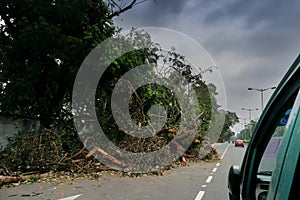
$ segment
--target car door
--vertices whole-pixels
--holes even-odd
[[[259,168],[267,147],[272,137],[276,136],[282,119],[287,111],[297,104],[299,100],[297,96],[299,92],[300,82],[300,67],[299,69],[300,55],[298,57],[275,91],[267,105],[253,133],[253,137],[245,154],[240,174],[240,185],[241,199],[258,199],[258,195],[257,188],[263,186],[272,200],[276,195],[272,197],[270,196],[272,192],[278,193],[282,191],[278,190],[280,185],[275,185],[274,180],[271,185],[272,191],[270,191],[269,185],[271,178],[276,181],[274,175],[279,172],[277,168],[281,166],[287,154],[284,153],[288,144],[286,141],[290,141],[294,132],[291,131],[289,126],[289,132],[285,128],[281,146],[280,146],[278,155],[276,155],[276,161],[277,165],[275,171],[271,173],[269,180],[263,179],[261,184],[258,180]],[[261,199],[265,199],[266,195],[262,195]],[[287,168],[282,168],[281,173],[286,169]],[[280,181],[281,174],[278,177],[278,181]]]
[[[285,135],[286,134],[291,137],[287,137],[282,140],[281,148],[279,150],[277,158],[277,162],[275,170],[272,179],[269,192],[268,199],[276,199],[280,200],[289,199],[299,199],[299,195],[300,175],[300,115],[300,92],[299,92],[290,115]]]

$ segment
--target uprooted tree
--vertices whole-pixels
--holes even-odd
[[[79,68],[84,59],[93,48],[106,39],[119,33],[113,25],[112,18],[126,11],[136,4],[143,2],[134,0],[126,5],[118,4],[114,1],[90,0],[82,1],[78,0],[70,1],[57,0],[53,1],[29,1],[12,0],[4,2],[0,8],[1,21],[0,26],[0,67],[0,94],[0,114],[8,117],[35,120],[40,122],[42,128],[37,135],[31,130],[19,135],[10,142],[9,147],[5,152],[0,154],[0,160],[7,160],[8,156],[14,162],[6,162],[7,167],[14,171],[46,171],[54,167],[58,169],[64,168],[77,170],[87,166],[91,168],[96,166],[91,161],[92,152],[85,151],[85,145],[80,142],[73,124],[71,105],[72,87]],[[142,127],[151,123],[148,112],[152,105],[160,105],[165,108],[167,119],[166,123],[161,131],[149,139],[138,139],[127,135],[118,129],[111,112],[110,98],[115,85],[122,75],[137,66],[147,63],[156,63],[161,59],[166,66],[183,75],[197,95],[198,106],[195,110],[200,110],[199,123],[186,125],[196,128],[196,139],[191,147],[199,149],[201,141],[209,130],[211,121],[211,111],[220,109],[215,99],[216,90],[214,85],[205,83],[202,79],[203,73],[209,73],[212,69],[205,70],[195,74],[187,61],[172,48],[167,54],[162,54],[159,45],[152,43],[148,33],[133,31],[123,40],[136,46],[137,50],[127,53],[111,63],[99,82],[96,95],[96,109],[99,122],[105,131],[109,139],[119,146],[132,152],[153,151],[168,143],[176,134],[176,130],[181,120],[181,109],[174,94],[162,85],[150,84],[140,88],[132,95],[129,106],[132,119]],[[139,49],[139,43],[149,43],[148,48]],[[95,147],[95,152],[106,155],[101,147]],[[198,155],[192,148],[188,149],[189,155]],[[118,164],[117,159],[107,155],[108,159]],[[172,77],[175,74],[164,74]],[[126,84],[130,87],[130,82]],[[84,162],[89,158],[89,162]]]

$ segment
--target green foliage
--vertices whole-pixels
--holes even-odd
[[[213,127],[210,131],[210,138],[215,142],[223,142],[229,140],[234,134],[234,133],[230,128],[240,121],[238,119],[238,118],[236,114],[229,111],[219,110],[215,113],[214,118],[213,117],[211,124],[212,122]]]
[[[52,1],[30,0],[4,0],[0,9],[0,18],[3,22],[0,26],[0,103],[0,114],[14,118],[33,119],[40,122],[42,128],[39,134],[25,133],[20,133],[10,141],[9,147],[6,151],[9,155],[6,165],[12,170],[18,171],[48,170],[54,162],[59,162],[66,154],[71,155],[83,147],[80,141],[72,123],[71,100],[73,84],[78,70],[84,59],[93,48],[106,39],[112,36],[118,36],[110,16],[112,16],[110,9],[103,0],[58,0]],[[150,63],[149,71],[143,73],[155,76],[160,72],[162,82],[171,79],[188,97],[191,90],[195,91],[196,99],[188,98],[184,104],[189,106],[193,102],[197,102],[196,107],[190,107],[188,115],[182,117],[182,110],[176,97],[175,92],[161,84],[148,84],[136,90],[131,97],[129,103],[130,114],[134,122],[142,126],[148,125],[150,117],[148,112],[152,105],[160,105],[166,110],[167,122],[163,128],[178,128],[179,124],[183,125],[187,132],[197,126],[197,138],[205,137],[210,128],[212,121],[212,113],[215,112],[219,114],[217,118],[225,115],[219,109],[216,98],[217,92],[216,86],[205,83],[202,79],[203,74],[212,72],[212,68],[196,73],[190,63],[173,49],[166,53],[161,50],[159,44],[152,43],[150,35],[142,31],[132,30],[126,37],[122,37],[125,43],[119,43],[108,51],[106,56],[112,56],[119,52],[123,45],[130,44],[136,49],[127,53],[112,62],[99,81],[96,94],[96,110],[97,116],[103,130],[107,135],[109,139],[122,146],[133,151],[146,150],[157,150],[175,136],[168,133],[148,139],[142,141],[127,135],[120,130],[112,116],[111,105],[111,96],[116,84],[124,74],[137,66]],[[235,113],[227,112],[221,138],[228,138],[232,133],[229,128],[237,121]],[[188,119],[195,117],[200,123],[196,124],[181,124],[183,117]],[[172,69],[163,74],[158,66],[159,61],[167,69]],[[177,82],[176,76],[183,76],[188,82]],[[152,78],[141,75],[136,80]],[[140,148],[132,148],[131,144],[141,145]],[[131,87],[132,83],[128,82],[123,87]]]
[[[217,103],[216,96],[217,94],[215,85],[205,83],[202,79],[203,73],[210,73],[213,71],[213,67],[209,67],[203,71],[198,65],[197,70],[188,62],[184,56],[177,53],[175,48],[172,48],[166,55],[162,55],[163,61],[163,65],[168,67],[174,70],[183,76],[187,82],[187,85],[184,85],[184,83],[178,83],[178,87],[183,87],[188,92],[184,95],[190,96],[190,90],[194,90],[197,99],[189,99],[189,101],[197,101],[197,107],[193,108],[190,107],[189,111],[191,116],[195,116],[199,122],[197,125],[198,129],[198,133],[202,138],[206,135],[209,129],[211,124],[212,114],[213,110],[218,110],[219,106]],[[174,77],[177,75],[174,73],[172,73],[168,76]],[[185,102],[185,105],[189,105],[189,102]],[[200,111],[196,115],[195,111]]]
[[[48,130],[45,130],[40,133],[36,135],[30,133],[26,134],[19,134],[11,138],[10,137],[8,148],[6,148],[5,152],[8,156],[7,158],[1,161],[6,166],[13,171],[19,171],[23,172],[30,171],[45,171],[49,170],[52,165],[51,161],[52,162],[58,161],[63,155],[64,151],[62,146],[63,142],[62,138],[58,135]]]
[[[97,117],[103,130],[107,134],[108,138],[114,141],[119,139],[125,136],[119,129],[114,120],[111,108],[111,101],[112,93],[116,84],[125,73],[138,66],[148,62],[155,63],[157,58],[156,52],[159,47],[151,41],[149,35],[143,31],[137,31],[133,29],[126,37],[115,35],[123,41],[113,45],[102,62],[107,62],[108,57],[118,54],[124,47],[124,45],[133,46],[136,50],[127,53],[122,55],[108,66],[98,84],[96,95],[96,107]],[[144,103],[146,102],[148,97],[154,99],[150,97],[158,93],[152,90],[150,85],[148,85],[135,92],[135,96],[132,97],[130,103],[130,109],[137,111],[131,115],[137,123],[144,121],[144,114],[142,111],[144,107]],[[123,87],[127,89],[132,89],[132,83],[125,80],[123,80]],[[138,102],[137,99],[143,99],[143,102]],[[141,79],[144,77],[136,77],[135,78]],[[124,104],[128,104],[128,102],[124,102]]]
[[[250,139],[246,139],[242,141],[244,141],[244,143],[248,143],[246,144],[250,143]]]
[[[185,60],[184,56],[177,54],[175,48],[166,53],[161,50],[158,44],[152,43],[150,35],[142,31],[133,30],[125,37],[121,37],[124,41],[114,45],[114,49],[105,56],[107,57],[118,52],[121,47],[122,49],[124,44],[134,46],[137,50],[124,54],[113,62],[103,74],[99,82],[96,95],[96,106],[97,116],[102,128],[111,140],[118,141],[128,137],[120,130],[116,124],[112,115],[110,99],[116,84],[124,74],[137,66],[148,63],[152,63],[144,74],[152,76],[159,76],[162,82],[166,81],[177,81],[176,77],[179,74],[187,80],[187,83],[172,83],[183,91],[187,91],[186,96],[190,96],[189,90],[194,90],[198,99],[189,99],[189,101],[197,101],[197,107],[191,109],[188,117],[194,116],[199,118],[199,132],[201,136],[205,136],[210,126],[211,115],[213,109],[217,110],[218,107],[215,95],[217,95],[216,88],[213,84],[206,85],[202,78],[203,73],[207,73],[213,70],[209,69],[196,74],[191,65]],[[149,119],[148,112],[152,105],[160,105],[167,111],[167,121],[164,127],[178,127],[181,121],[181,109],[174,91],[167,89],[164,85],[156,84],[147,84],[134,91],[129,101],[129,106],[131,117],[135,123],[144,126],[149,125]],[[122,79],[124,87],[130,90],[134,90],[132,87],[132,83]],[[140,73],[136,80],[143,79],[147,80],[150,78]],[[195,115],[199,109],[202,114],[197,116]],[[185,105],[189,105],[189,102],[184,102]],[[157,63],[161,62],[163,67]],[[128,103],[124,99],[124,104]],[[191,124],[186,126],[191,126],[195,126]],[[168,73],[163,72],[168,71]]]
[[[111,19],[108,19],[109,11],[105,3],[101,0],[92,1],[88,0],[77,0],[69,1],[61,0],[51,1],[29,0],[11,0],[2,2],[0,9],[0,14],[1,20],[5,23],[0,25],[0,33],[1,65],[0,81],[3,87],[0,87],[1,99],[1,112],[5,115],[16,118],[23,118],[38,119],[44,127],[50,128],[50,125],[61,119],[63,106],[70,102],[72,87],[77,71],[86,55],[99,43],[114,33],[114,29]]]
[[[36,176],[31,176],[30,178],[22,182],[24,184],[28,184],[26,185],[32,184],[38,182],[39,178]]]
[[[220,134],[219,141],[225,142],[224,141],[230,140],[230,138],[234,135],[233,131],[230,130],[230,126],[231,127],[237,123],[239,122],[239,120],[236,114],[236,113],[231,112],[227,111],[225,116],[225,120],[221,135]]]
[[[249,124],[245,125],[245,128],[244,129],[240,131],[239,138],[246,140],[250,140],[251,139],[251,135],[254,130],[257,123],[258,122],[256,122],[252,120]]]

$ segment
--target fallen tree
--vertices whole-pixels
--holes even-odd
[[[22,141],[17,148],[11,148],[10,151],[1,152],[0,157],[0,186],[15,183],[38,179],[45,177],[49,171],[63,171],[73,173],[91,173],[105,171],[115,171],[115,169],[106,166],[94,157],[96,153],[100,154],[107,159],[120,168],[125,169],[129,172],[134,163],[124,162],[121,152],[115,152],[116,157],[110,154],[100,147],[96,145],[90,152],[86,148],[87,140],[83,143],[82,147],[72,154],[68,152],[64,152],[62,145],[63,144],[62,139],[57,138],[53,132],[49,130],[45,130],[38,135],[26,135],[19,141]],[[217,157],[217,151],[206,141],[204,143],[202,138],[198,137],[193,142],[189,148],[183,153],[184,148],[179,143],[175,143],[176,149],[181,156],[177,162],[186,165],[191,161],[204,160],[211,160]],[[152,151],[169,142],[170,138],[174,137],[178,132],[173,128],[168,129],[166,128],[149,140],[145,140],[140,138],[130,141],[123,141],[119,146],[129,151],[141,151],[146,149]],[[191,134],[189,131],[179,136],[184,138]],[[163,163],[163,158],[159,158]],[[49,141],[52,137],[53,140]]]

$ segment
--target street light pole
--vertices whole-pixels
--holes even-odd
[[[255,90],[260,92],[261,94],[261,106],[262,112],[264,107],[263,92],[265,92],[267,90],[272,89],[276,89],[276,87],[270,87],[268,88],[263,88],[259,89],[255,88],[248,88],[248,90]]]
[[[252,109],[245,108],[241,108],[241,109],[249,112],[249,121],[250,119],[249,126],[249,130],[250,134],[249,132],[250,137],[252,137],[252,132],[251,127],[252,129],[251,124],[251,112],[255,110],[258,110],[258,108]]]
[[[246,132],[245,134],[246,126],[246,122],[247,118],[242,118],[240,117],[238,118],[244,120],[244,124],[243,122],[242,125],[241,131],[243,128],[244,132],[242,135],[240,134],[242,139],[246,139]]]
[[[251,123],[251,112],[255,110],[258,110],[258,108],[253,109],[243,108],[241,109],[249,112],[249,119]]]

